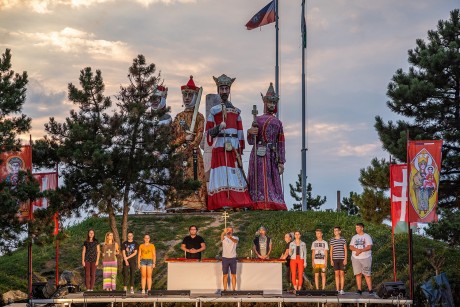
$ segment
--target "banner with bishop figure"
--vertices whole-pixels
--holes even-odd
[[[421,141],[408,141],[408,160],[410,164],[409,185],[409,192],[410,206],[408,216],[410,222],[428,223],[437,221],[437,215],[436,210],[438,202],[438,190],[440,179],[442,154],[441,152],[443,140],[425,140]]]

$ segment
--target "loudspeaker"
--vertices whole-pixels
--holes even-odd
[[[83,294],[84,297],[126,297],[126,291],[87,291],[83,292]]]
[[[338,294],[338,292],[337,291],[327,290],[298,290],[300,291],[296,291],[295,295],[298,296],[337,296]]]
[[[148,295],[155,296],[190,296],[190,290],[150,290],[149,292],[148,290]]]
[[[248,296],[255,295],[262,296],[263,294],[263,290],[242,290],[238,291],[221,291],[221,296]]]
[[[34,282],[36,283],[32,283],[32,298],[37,299],[45,299],[45,297],[43,291],[45,287],[47,284],[47,282]]]
[[[406,296],[406,291],[405,284],[401,281],[397,281],[395,282],[383,282],[380,286],[377,292],[377,293],[380,298],[384,298],[384,299],[392,297],[400,297],[402,298]]]

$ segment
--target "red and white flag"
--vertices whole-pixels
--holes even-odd
[[[392,230],[393,234],[404,233],[408,233],[408,208],[409,204],[408,193],[408,187],[407,164],[390,164],[390,180],[391,210]]]
[[[410,167],[409,182],[409,197],[410,203],[408,217],[410,222],[430,223],[438,219],[436,211],[438,200],[438,189],[440,180],[442,152],[441,151],[443,140],[426,140],[422,141],[408,141],[408,159]]]
[[[39,183],[40,187],[40,191],[43,192],[49,190],[56,190],[58,185],[57,173],[55,172],[51,172],[49,173],[39,173],[33,174],[33,176]],[[46,198],[42,198],[37,200],[33,203],[33,211],[37,210],[38,209],[46,209],[48,205],[48,199]]]

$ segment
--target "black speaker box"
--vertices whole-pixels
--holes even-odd
[[[247,296],[256,295],[261,296],[263,295],[263,291],[261,290],[241,290],[239,291],[221,291],[221,296]]]
[[[32,283],[32,297],[35,299],[45,299],[45,297],[43,291],[44,289],[47,284],[47,282],[36,282]]]
[[[86,291],[82,293],[84,297],[125,297],[126,295],[126,291]]]
[[[406,291],[405,284],[401,281],[398,281],[394,282],[383,282],[380,286],[377,292],[378,296],[381,298],[399,297],[404,298],[406,295]]]
[[[148,294],[152,296],[190,296],[190,290],[152,290],[148,291]]]
[[[295,295],[298,296],[336,296],[338,295],[337,291],[327,290],[298,290],[300,291],[296,291]]]

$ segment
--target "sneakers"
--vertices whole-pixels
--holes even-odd
[[[339,290],[341,291],[338,291],[339,296],[340,295],[344,295],[345,294],[344,290]]]
[[[357,290],[356,293],[358,295],[362,295],[362,290]]]
[[[378,297],[376,293],[372,290],[372,289],[368,291],[368,292],[370,296]]]
[[[134,294],[134,289],[132,288],[131,287],[130,294]]]
[[[143,294],[146,294],[145,290],[143,290],[142,289],[141,294],[145,295]]]

